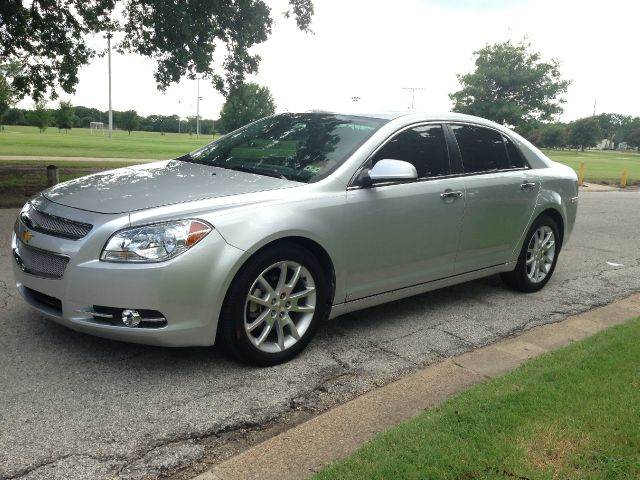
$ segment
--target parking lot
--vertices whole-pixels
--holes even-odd
[[[166,349],[120,343],[86,336],[57,326],[33,313],[20,298],[13,285],[9,239],[17,209],[0,211],[0,479],[144,478],[158,475],[170,469],[211,458],[219,444],[275,420],[285,421],[290,411],[318,412],[420,367],[491,342],[535,325],[557,321],[567,316],[640,291],[640,249],[638,245],[640,218],[640,192],[581,192],[578,218],[573,236],[561,254],[554,277],[542,292],[526,295],[507,290],[496,276],[350,314],[325,324],[307,350],[291,363],[260,370],[235,363],[213,348]]]

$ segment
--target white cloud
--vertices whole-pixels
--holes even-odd
[[[465,73],[473,69],[472,52],[486,44],[511,38],[517,41],[526,36],[545,57],[556,57],[561,61],[564,77],[574,80],[566,96],[564,120],[569,120],[590,114],[597,96],[597,111],[640,115],[640,96],[636,94],[640,69],[637,60],[639,5],[630,0],[590,1],[573,2],[557,0],[465,0],[461,2],[438,0],[396,0],[392,2],[377,0],[315,0],[314,35],[299,32],[292,21],[279,16],[287,7],[287,0],[272,0],[271,4],[276,21],[272,38],[255,49],[262,57],[260,72],[253,79],[271,89],[280,110],[298,111],[312,109],[347,110],[407,110],[412,95],[401,87],[422,87],[426,89],[415,93],[415,109],[444,112],[452,107],[447,94],[459,89],[455,73]],[[146,115],[152,113],[191,115],[195,113],[196,81],[185,80],[169,88],[164,96],[157,91],[153,78],[153,61],[135,56],[113,54],[113,107],[119,110],[133,108]],[[107,109],[106,59],[102,58],[82,69],[74,103]],[[224,99],[205,82],[201,82],[201,115],[216,118]],[[356,104],[351,99],[352,95],[362,98]]]

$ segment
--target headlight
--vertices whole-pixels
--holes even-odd
[[[107,242],[100,256],[100,260],[112,262],[130,262],[134,263],[153,262],[161,262],[177,256],[189,249],[197,243],[211,231],[212,227],[202,221],[194,220],[182,220],[131,228],[116,232]]]

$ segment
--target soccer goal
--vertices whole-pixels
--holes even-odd
[[[95,130],[96,132],[99,131],[104,135],[104,123],[102,122],[92,122],[94,121],[90,122],[90,130],[91,134],[93,134]]]

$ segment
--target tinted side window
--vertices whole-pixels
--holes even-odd
[[[438,125],[426,125],[405,130],[391,139],[377,152],[372,161],[373,164],[382,159],[391,159],[407,161],[415,166],[419,178],[435,177],[450,174],[449,157],[442,126]]]
[[[504,137],[504,141],[506,146],[510,163],[511,168],[526,168],[527,164],[522,154],[519,149],[515,146],[513,142],[506,137]]]
[[[501,134],[493,130],[480,127],[465,125],[451,125],[459,146],[465,173],[483,172],[510,168],[506,151]]]

